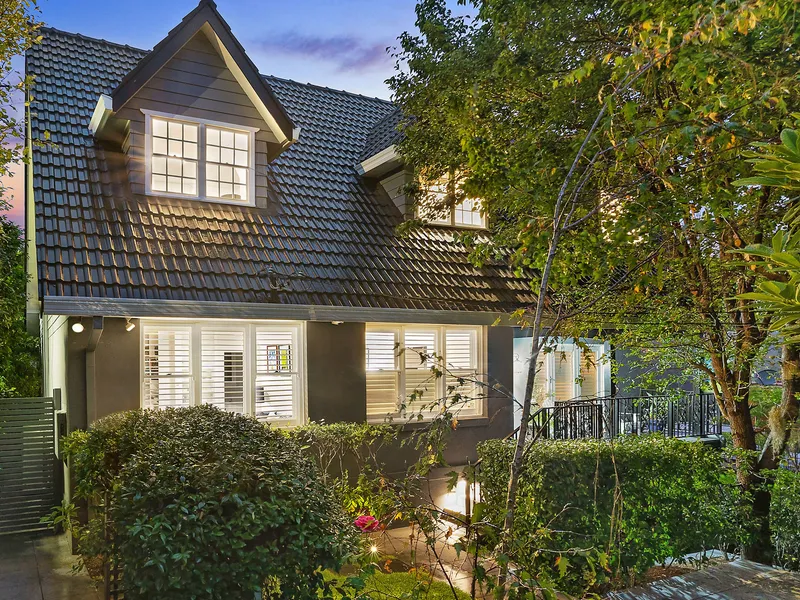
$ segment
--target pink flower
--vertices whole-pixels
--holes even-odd
[[[380,522],[374,517],[370,515],[361,515],[355,519],[354,524],[358,529],[365,533],[374,532],[380,528]]]

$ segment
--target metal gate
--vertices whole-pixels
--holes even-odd
[[[44,530],[48,527],[40,523],[40,519],[51,511],[54,506],[60,504],[63,485],[63,473],[61,465],[55,454],[55,432],[54,417],[55,407],[53,398],[0,398],[0,535]]]

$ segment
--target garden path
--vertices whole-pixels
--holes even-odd
[[[658,581],[647,585],[611,593],[605,597],[609,600],[739,600],[749,599],[770,600],[791,600],[800,599],[800,573],[781,570],[745,560],[737,560],[732,562]]]
[[[73,574],[72,569],[75,559],[71,553],[69,537],[63,535],[49,535],[37,537],[15,536],[0,537],[0,600],[101,600],[102,595],[94,583],[85,573]]]

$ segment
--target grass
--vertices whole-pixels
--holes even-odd
[[[379,573],[367,578],[365,592],[372,600],[397,600],[401,598],[418,598],[428,600],[454,600],[453,594],[449,585],[445,582],[433,580],[422,574],[412,573]],[[325,580],[345,582],[345,577],[326,571]],[[469,600],[469,595],[460,590],[456,589],[458,600]],[[333,595],[334,600],[339,600],[342,596],[334,590]],[[415,589],[419,589],[419,594],[414,596],[410,595]]]

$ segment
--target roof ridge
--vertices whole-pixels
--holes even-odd
[[[369,96],[367,95],[331,87],[315,84],[308,82],[304,83],[293,79],[272,75],[262,75],[262,77],[284,82],[303,86],[321,90],[331,92],[362,98],[369,100],[376,100],[389,106],[400,108],[390,100],[374,96]]]
[[[308,82],[304,83],[296,80],[275,75],[269,75],[258,72],[262,77],[299,85],[336,93],[363,98],[369,100],[377,100],[390,106],[397,107],[391,100],[374,96],[367,95]],[[101,38],[90,36],[75,32],[71,32],[50,26],[41,27],[39,31],[51,31],[63,35],[91,41],[104,43],[108,45],[145,53],[149,53],[153,49],[145,49],[125,44],[118,43]]]
[[[108,45],[146,53],[150,52],[150,50],[140,48],[126,44],[119,43],[104,39],[75,32],[71,32],[50,26],[44,26],[39,29],[39,31],[51,31],[66,36],[97,42],[101,42]]]

